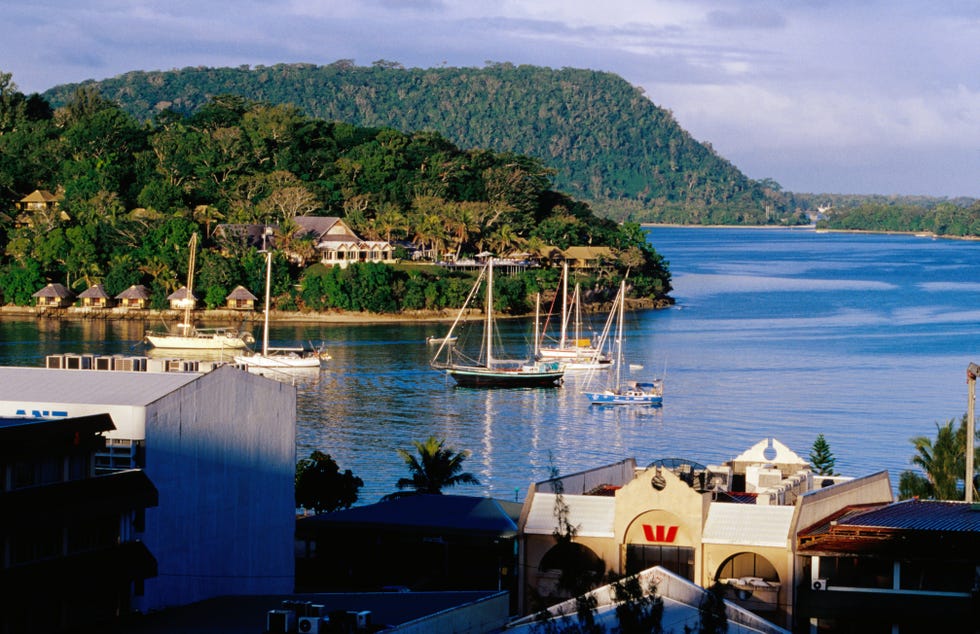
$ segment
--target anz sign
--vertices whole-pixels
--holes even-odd
[[[17,409],[14,416],[19,416],[35,418],[55,418],[68,417],[68,412],[63,410],[42,410],[34,409],[30,410],[22,409]]]

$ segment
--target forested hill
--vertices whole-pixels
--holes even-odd
[[[95,83],[104,97],[114,101],[136,117],[147,121],[167,109],[191,115],[216,95],[231,94],[276,104],[293,103],[312,117],[370,127],[391,127],[404,132],[435,130],[462,147],[476,147],[537,157],[553,170],[554,188],[590,202],[602,214],[618,220],[709,223],[748,223],[797,222],[788,216],[791,200],[772,183],[753,182],[706,144],[700,143],[678,125],[669,111],[655,105],[642,91],[614,74],[585,70],[490,64],[483,68],[406,69],[396,63],[380,61],[369,67],[358,67],[347,59],[325,66],[293,64],[251,68],[188,68],[163,72],[133,72]],[[56,107],[67,103],[78,84],[57,86],[43,95]]]

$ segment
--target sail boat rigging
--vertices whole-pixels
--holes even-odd
[[[580,286],[576,284],[571,302],[568,301],[568,264],[566,260],[563,264],[562,283],[562,311],[560,336],[557,345],[543,346],[540,339],[536,337],[536,358],[543,360],[559,360],[566,370],[585,370],[607,368],[612,360],[599,346],[595,346],[591,339],[582,337],[581,328],[581,297]],[[574,314],[574,330],[572,338],[568,338],[568,325]],[[568,311],[571,305],[573,312]]]
[[[301,368],[319,368],[324,360],[331,359],[324,349],[307,350],[302,347],[278,347],[274,348],[269,346],[269,319],[270,309],[272,250],[266,247],[266,241],[273,231],[267,226],[263,234],[263,251],[266,256],[266,270],[264,316],[262,353],[234,356],[235,362],[258,368],[296,369]]]
[[[191,322],[191,311],[196,302],[193,292],[193,287],[197,242],[197,233],[193,233],[189,242],[188,274],[185,297],[181,300],[184,308],[183,319],[176,327],[176,332],[146,332],[144,340],[155,348],[198,350],[231,350],[242,349],[254,341],[251,333],[228,328],[197,328]]]
[[[448,341],[453,340],[453,332],[482,282],[486,277],[485,318],[482,346],[482,362],[465,359],[454,345],[441,344],[430,364],[433,368],[443,370],[461,387],[555,387],[561,384],[564,372],[559,361],[544,362],[531,360],[508,360],[495,358],[493,346],[494,329],[493,312],[493,258],[489,258],[486,265],[482,270],[462,307],[444,339]],[[447,352],[448,360],[440,361],[443,350]]]
[[[622,381],[622,369],[624,365],[623,346],[624,334],[624,313],[626,289],[625,277],[621,282],[619,291],[602,334],[602,345],[606,342],[612,330],[612,322],[616,319],[615,342],[615,368],[612,379],[605,388],[593,391],[587,390],[583,392],[593,405],[661,405],[663,400],[663,379],[654,379],[646,381]]]

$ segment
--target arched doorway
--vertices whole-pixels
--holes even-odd
[[[744,608],[757,613],[773,612],[779,609],[778,597],[781,584],[778,573],[774,565],[763,555],[751,552],[740,552],[729,557],[719,566],[714,575],[713,581],[725,587],[725,597]]]
[[[602,559],[591,549],[581,544],[573,542],[560,542],[546,552],[538,567],[537,593],[540,597],[565,598],[579,594],[598,586],[602,582],[605,572],[605,565]]]

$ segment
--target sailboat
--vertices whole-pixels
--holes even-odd
[[[485,319],[481,359],[477,360],[466,358],[457,347],[444,342],[439,347],[430,365],[434,368],[445,371],[460,387],[556,387],[562,383],[564,370],[558,361],[508,360],[494,358],[493,346],[493,259],[489,258],[486,265],[482,270],[468,297],[444,339],[452,341],[454,329],[465,313],[466,309],[486,276]],[[449,360],[443,361],[439,360],[445,349]]]
[[[545,346],[540,345],[540,340],[536,338],[537,345],[536,358],[543,360],[559,360],[567,371],[600,369],[608,367],[612,360],[601,348],[594,345],[591,339],[581,337],[581,308],[580,287],[576,283],[571,304],[567,298],[568,275],[568,266],[567,261],[563,264],[562,285],[562,313],[560,335],[557,345]],[[574,330],[572,338],[568,337],[568,324],[571,317],[568,310],[570,305],[574,307]]]
[[[323,361],[331,358],[327,352],[321,348],[311,350],[300,347],[269,347],[269,325],[272,251],[265,248],[265,239],[272,231],[267,228],[263,238],[263,249],[266,254],[266,273],[263,339],[262,352],[249,355],[238,355],[234,357],[235,362],[251,368],[298,369],[320,368]]]
[[[194,350],[235,350],[245,348],[255,340],[250,333],[229,328],[197,328],[190,321],[191,309],[196,305],[192,290],[194,277],[195,255],[197,244],[197,234],[193,233],[189,243],[188,273],[185,298],[181,300],[184,307],[183,321],[176,325],[176,332],[146,332],[144,339],[147,343],[156,348]]]
[[[613,318],[617,318],[617,325],[615,335],[615,372],[605,388],[594,391],[587,390],[582,393],[595,405],[661,405],[663,401],[663,379],[654,379],[646,381],[622,381],[624,324],[624,312],[626,289],[625,278],[621,285],[602,336],[602,342],[605,343],[611,330]]]

